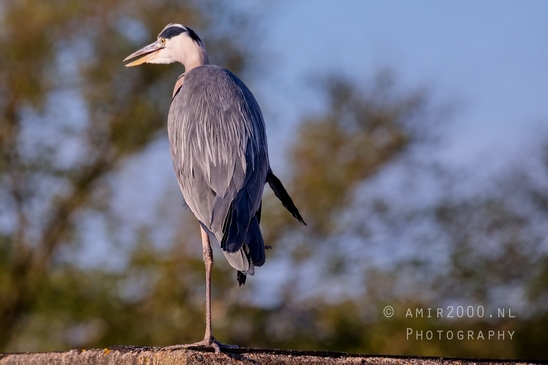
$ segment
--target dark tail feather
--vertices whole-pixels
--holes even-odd
[[[296,219],[304,225],[306,225],[297,208],[281,182],[270,170],[267,177],[267,181],[269,185],[283,205]]]
[[[253,262],[254,266],[262,266],[265,261],[265,247],[263,238],[260,229],[259,223],[256,215],[252,220],[248,229],[247,234],[246,241],[249,248],[249,252],[248,254],[251,261]]]
[[[239,286],[241,286],[245,284],[246,280],[246,275],[240,271],[237,271],[237,279]]]
[[[246,255],[248,260],[253,263],[254,266],[262,266],[265,261],[265,247],[259,225],[259,221],[260,209],[257,215],[254,216],[251,222],[248,230],[246,239],[248,251]],[[240,286],[245,284],[247,275],[241,271],[237,271],[237,280]]]

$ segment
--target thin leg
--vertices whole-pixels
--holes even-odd
[[[210,244],[209,237],[202,227],[201,230],[201,234],[203,253],[203,259],[205,267],[206,283],[206,325],[205,334],[203,342],[208,343],[214,347],[217,353],[219,349],[212,334],[211,313],[211,272],[213,264],[213,258],[212,249]]]
[[[220,348],[238,348],[237,345],[224,344],[217,341],[212,334],[211,313],[211,272],[213,264],[213,258],[212,249],[210,244],[209,237],[205,231],[201,227],[201,234],[203,253],[203,259],[205,267],[206,277],[206,322],[205,335],[202,341],[187,345],[177,345],[168,347],[165,349],[173,349],[195,347],[211,347],[215,349],[216,354],[220,354]]]

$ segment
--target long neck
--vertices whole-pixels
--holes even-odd
[[[184,81],[184,75],[194,68],[200,66],[204,65],[209,64],[208,54],[203,44],[199,44],[196,42],[189,39],[184,39],[180,45],[179,52],[176,53],[176,58],[182,63],[185,68],[185,73],[179,76],[175,84],[173,91],[172,98],[177,91],[182,85]]]
[[[183,63],[185,68],[185,73],[189,72],[193,68],[204,65],[209,64],[208,54],[204,46],[193,41],[190,41],[190,44],[188,44],[189,52],[186,52],[185,62]]]

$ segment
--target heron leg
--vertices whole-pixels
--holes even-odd
[[[202,347],[210,347],[214,349],[216,354],[220,354],[222,348],[237,348],[240,346],[221,343],[215,339],[212,333],[211,314],[211,272],[213,264],[213,256],[212,249],[210,244],[209,237],[202,227],[201,229],[201,234],[203,253],[203,259],[205,267],[206,277],[206,326],[204,338],[202,341],[186,345],[179,345],[171,346],[164,348],[172,350],[181,348]]]
[[[205,267],[206,281],[206,327],[205,331],[204,342],[211,340],[215,340],[212,334],[211,313],[211,272],[213,264],[213,258],[212,249],[210,244],[209,237],[202,227],[201,229],[201,234],[203,253],[203,259]],[[213,346],[215,349],[217,352],[217,347]]]

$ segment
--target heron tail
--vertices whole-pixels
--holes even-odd
[[[304,225],[307,225],[303,219],[294,203],[284,187],[281,181],[273,174],[271,170],[270,170],[267,176],[267,181],[276,196],[282,203],[285,208],[300,222]]]
[[[261,207],[259,209],[252,218],[247,227],[238,220],[238,214],[241,213],[238,209],[231,209],[232,211],[226,220],[223,230],[225,232],[221,244],[223,251],[231,266],[245,274],[254,275],[254,266],[262,266],[265,261],[265,246],[259,224],[261,212]],[[247,206],[246,194],[242,194],[238,207],[245,210]]]
[[[258,218],[256,214],[252,220],[248,229],[247,234],[246,240],[247,246],[249,250],[249,257],[250,261],[252,261],[254,266],[262,266],[265,262],[265,247],[264,242],[260,228]]]
[[[246,253],[246,257],[249,263],[249,269],[246,271],[237,270],[237,280],[240,286],[245,284],[247,275],[254,275],[254,266],[262,266],[265,262],[266,257],[264,241],[260,229],[259,223],[260,215],[260,210],[253,218],[248,229],[246,237],[246,243],[241,250]]]

